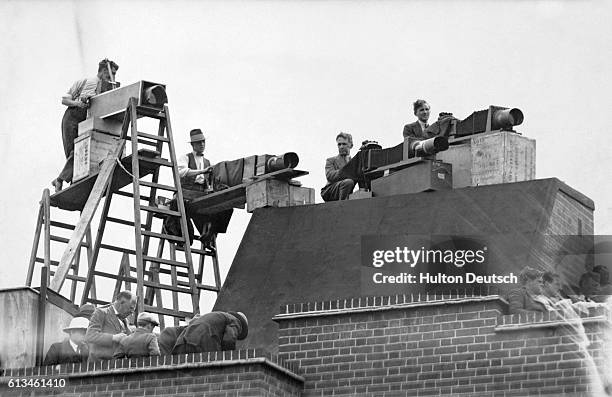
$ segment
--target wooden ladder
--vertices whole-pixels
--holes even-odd
[[[138,106],[136,98],[130,98],[123,122],[120,140],[102,164],[90,194],[81,212],[81,217],[75,226],[49,286],[52,290],[59,292],[65,280],[70,279],[69,270],[73,268],[81,246],[89,249],[87,277],[77,280],[84,283],[80,303],[106,304],[111,302],[96,298],[96,284],[98,297],[102,294],[95,277],[115,280],[115,292],[119,291],[122,282],[128,290],[133,282],[136,286],[136,294],[138,298],[137,312],[147,311],[158,314],[162,325],[165,316],[171,316],[178,320],[199,313],[200,289],[219,291],[218,262],[214,265],[216,283],[214,287],[201,284],[203,267],[197,275],[194,271],[191,247],[189,241],[187,222],[168,108],[164,106],[163,111]],[[134,244],[132,248],[102,243],[107,222],[131,227],[134,233]],[[181,236],[176,236],[152,231],[154,216],[174,216],[180,218]],[[108,215],[115,195],[133,198],[133,220]],[[118,273],[114,273],[98,270],[97,263],[101,249],[123,254]],[[173,192],[177,200],[177,211],[157,207],[155,199],[159,190]],[[138,131],[138,119],[144,117],[157,119],[159,123],[156,135]],[[91,234],[91,223],[101,198],[105,197],[97,232],[92,247]],[[182,244],[183,260],[176,258],[176,250],[171,249],[170,258],[164,257],[163,245],[165,241]],[[159,184],[159,171],[161,167],[168,167],[172,172],[173,185]],[[127,141],[131,143],[131,163],[127,167],[120,159]],[[132,192],[120,190],[114,179],[130,177]],[[164,308],[162,296],[164,290],[172,294],[173,306]],[[188,296],[191,301],[191,309],[181,309],[179,295]],[[152,239],[160,240],[156,256],[149,255]],[[142,168],[153,169],[151,181],[144,180]],[[27,280],[31,281],[34,262],[41,261],[35,257],[30,263]],[[40,240],[42,226],[40,213],[35,241]],[[160,158],[165,144],[168,150],[170,159]],[[172,275],[169,281],[162,281],[159,273]],[[42,218],[46,220],[44,207],[41,203]],[[146,212],[144,223],[140,212]],[[151,298],[145,297],[145,286]],[[143,187],[148,189],[148,193],[142,194]],[[76,303],[73,292],[70,299]],[[147,151],[143,146],[155,148]]]

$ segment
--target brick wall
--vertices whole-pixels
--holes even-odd
[[[235,396],[299,396],[303,385],[303,378],[294,373],[295,369],[276,357],[258,350],[242,350],[236,351],[205,353],[171,356],[104,361],[85,365],[63,365],[57,370],[52,367],[41,367],[6,370],[4,376],[0,378],[0,396],[17,396],[36,395],[99,396],[120,397],[154,395],[159,396],[216,396],[220,397]],[[21,388],[9,387],[9,381],[17,379],[34,380],[50,380],[57,383],[61,379],[65,380],[65,386],[56,388],[28,387]]]
[[[365,298],[284,306],[275,319],[279,325],[279,356],[299,366],[298,373],[305,377],[304,395],[453,395],[517,395],[579,393],[590,393],[589,365],[582,357],[572,331],[554,316],[504,316],[508,304],[499,295],[477,296],[460,294],[451,296],[391,297]],[[602,355],[602,340],[610,325],[610,317],[603,312],[591,312],[585,315],[584,323],[596,362],[601,365]]]

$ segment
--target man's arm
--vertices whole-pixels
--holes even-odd
[[[126,336],[123,332],[115,335],[109,333],[101,332],[107,315],[101,308],[94,311],[94,312],[90,320],[89,326],[86,332],[85,341],[89,344],[95,344],[101,346],[113,347],[113,341],[118,341],[122,339]]]
[[[80,92],[85,84],[86,80],[87,79],[81,80],[75,82],[69,90],[68,93],[62,96],[62,105],[83,108],[87,108],[88,104],[84,102],[79,99]]]
[[[179,178],[191,177],[210,172],[213,168],[209,166],[211,165],[206,166],[203,170],[195,170],[189,169],[188,164],[188,155],[182,155],[177,159],[177,163],[179,172]]]
[[[158,339],[156,335],[154,334],[149,334],[151,335],[150,340],[148,344],[149,354],[149,356],[159,356],[161,355],[158,343]]]
[[[340,170],[342,169],[337,169],[335,163],[334,164],[334,159],[333,157],[326,160],[325,171],[326,178],[328,182],[332,183],[336,182],[340,180]]]

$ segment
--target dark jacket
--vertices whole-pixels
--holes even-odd
[[[160,356],[160,350],[158,346],[157,336],[142,328],[137,328],[134,332],[122,340],[114,354],[113,358],[123,358],[125,357],[130,358],[137,357]]]
[[[87,345],[83,343],[79,345],[80,353],[75,352],[70,343],[69,339],[67,339],[62,342],[58,342],[51,345],[45,357],[43,365],[53,365],[69,363],[83,363],[87,361],[89,351]]]
[[[128,326],[127,321],[119,319],[115,313],[111,305],[99,308],[96,308],[90,320],[89,326],[86,333],[85,339],[89,346],[89,360],[98,360],[111,359],[115,351],[118,347],[118,343],[113,342],[112,336],[120,333],[131,334]]]
[[[179,326],[177,327],[167,327],[162,330],[158,339],[158,343],[160,350],[161,355],[168,355],[172,354],[173,349],[178,337],[184,330],[187,326]]]
[[[405,125],[403,131],[403,138],[410,137],[422,139],[426,139],[431,137],[431,135],[422,130],[420,124],[417,120],[416,122],[409,124]]]
[[[179,336],[174,347],[172,354],[179,354],[214,351],[229,350],[234,350],[236,341],[241,328],[240,324],[237,318],[225,312],[211,312],[192,320]]]

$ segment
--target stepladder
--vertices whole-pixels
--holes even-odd
[[[216,247],[192,248],[188,233],[188,219],[182,194],[168,106],[164,105],[163,109],[152,109],[137,105],[136,99],[131,98],[124,114],[120,140],[101,164],[100,170],[96,175],[86,178],[55,194],[44,197],[41,203],[27,279],[28,286],[32,283],[36,263],[53,267],[49,288],[64,295],[76,304],[92,303],[96,305],[109,304],[119,289],[131,289],[138,297],[137,312],[147,311],[158,314],[162,325],[166,316],[174,317],[174,323],[199,313],[200,291],[218,292],[220,288],[219,268]],[[64,227],[72,233],[69,237],[62,237],[60,242],[65,245],[60,260],[52,261],[49,247],[54,235],[49,230],[51,226]],[[50,220],[50,207],[80,211],[80,216],[75,225]],[[179,220],[180,232],[177,236],[164,233],[160,224],[163,217],[174,217]],[[176,211],[156,205],[156,197],[159,192],[175,195],[177,205]],[[157,123],[157,134],[140,132],[139,125]],[[205,273],[211,271],[214,282],[204,283]],[[169,182],[162,180],[164,176],[159,169],[169,170]],[[83,266],[80,252],[86,250],[87,266]],[[64,283],[67,279],[71,281],[70,290],[65,292]],[[199,256],[198,269],[194,267],[194,258]],[[212,259],[212,266],[205,266],[206,258]],[[42,255],[37,255],[43,239]],[[92,229],[98,230],[92,240]],[[125,203],[127,197],[131,205]]]

